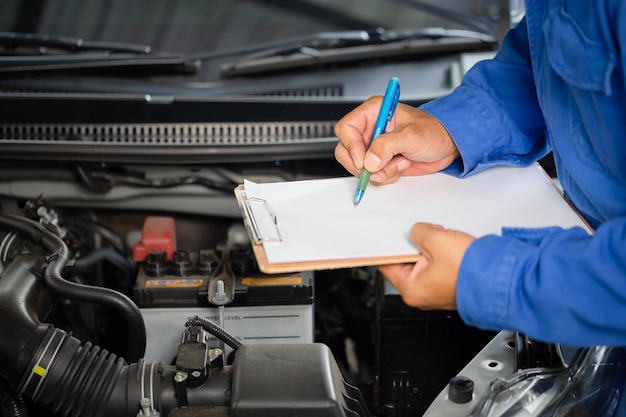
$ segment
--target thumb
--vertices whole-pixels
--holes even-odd
[[[414,244],[424,256],[430,257],[439,250],[439,245],[445,244],[445,240],[441,237],[445,234],[446,230],[443,226],[437,224],[425,223],[417,223],[412,226],[410,233],[411,238]]]
[[[414,244],[426,259],[441,272],[443,272],[442,268],[446,268],[448,273],[452,273],[457,274],[464,255],[467,249],[475,239],[475,237],[464,232],[456,230],[448,229],[436,224],[422,223],[415,223],[411,229],[411,237]]]

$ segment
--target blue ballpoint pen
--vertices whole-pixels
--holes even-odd
[[[394,77],[389,81],[378,116],[373,134],[370,143],[371,144],[380,134],[385,132],[388,122],[392,119],[400,97],[400,87],[398,78]],[[370,172],[363,168],[360,174],[354,199],[354,203],[355,207],[359,204],[362,199],[370,177]]]

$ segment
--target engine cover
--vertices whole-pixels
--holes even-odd
[[[295,416],[302,417],[313,416],[317,417],[334,416],[369,416],[360,392],[354,387],[345,382],[330,350],[327,346],[319,343],[311,344],[257,345],[244,345],[239,348],[234,364],[231,406],[231,416],[236,417],[254,417],[267,416],[280,417]]]

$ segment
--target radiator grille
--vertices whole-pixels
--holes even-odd
[[[332,85],[300,89],[293,89],[277,90],[269,92],[264,92],[253,94],[254,96],[273,97],[277,97],[284,98],[282,97],[295,98],[314,98],[337,97],[343,96],[343,87],[340,83],[336,85]]]
[[[317,122],[244,123],[204,123],[190,124],[186,123],[150,124],[73,124],[69,125],[55,124],[42,125],[18,124],[0,125],[0,141],[69,142],[74,144],[82,142],[121,144],[167,145],[186,146],[203,145],[220,146],[299,143],[334,138],[334,121],[321,121]]]

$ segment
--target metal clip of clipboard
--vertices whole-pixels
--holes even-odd
[[[277,223],[277,218],[274,212],[270,209],[269,205],[265,199],[254,197],[249,198],[245,197],[241,201],[241,206],[244,219],[244,222],[247,226],[252,243],[257,245],[266,242],[282,242],[282,238]],[[263,236],[258,223],[251,208],[251,203],[259,203],[263,204],[265,211],[269,217],[273,225],[274,230],[276,234],[274,237],[270,236]]]

